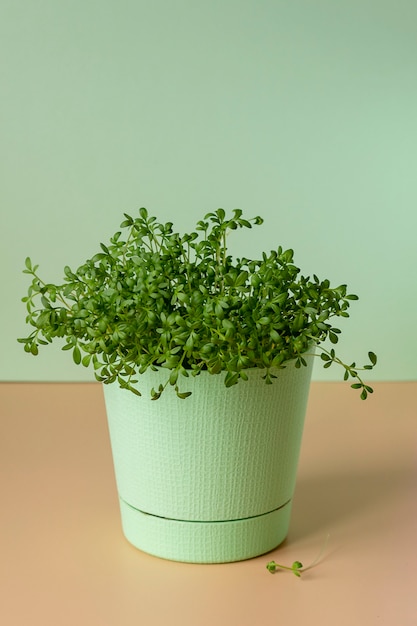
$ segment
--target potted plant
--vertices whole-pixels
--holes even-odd
[[[358,374],[376,365],[376,354],[368,352],[370,362],[362,368],[341,361],[334,349],[322,346],[326,339],[336,345],[341,331],[332,324],[333,317],[348,317],[349,302],[359,299],[344,284],[332,288],[329,281],[302,276],[293,261],[293,251],[279,247],[257,260],[231,257],[227,249],[228,232],[262,224],[262,218],[245,219],[240,209],[228,217],[223,209],[207,214],[192,233],[177,234],[172,223],[161,224],[142,207],[135,218],[126,214],[120,230],[74,273],[67,265],[63,284],[44,283],[29,257],[24,271],[33,277],[26,297],[27,321],[33,328],[29,336],[19,339],[27,352],[37,356],[39,348],[60,337],[76,364],[93,367],[96,379],[103,384],[124,532],[131,544],[163,558],[195,562],[224,562],[252,557],[275,548],[287,534],[313,359],[318,355],[326,368],[337,362],[363,400],[373,391]]]

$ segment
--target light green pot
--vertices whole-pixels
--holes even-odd
[[[133,545],[146,552],[164,558],[178,561],[208,563],[238,561],[268,552],[281,543],[287,535],[312,367],[312,357],[307,357],[308,366],[298,369],[290,362],[285,369],[274,372],[277,376],[272,385],[266,385],[260,369],[247,370],[249,379],[229,388],[224,387],[224,374],[214,375],[203,372],[197,377],[180,378],[181,391],[192,391],[188,399],[179,399],[169,386],[158,401],[151,401],[149,391],[167,378],[167,370],[149,371],[140,376],[139,387],[143,395],[139,397],[113,384],[103,385],[124,534]]]

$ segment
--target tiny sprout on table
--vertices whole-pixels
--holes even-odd
[[[275,573],[279,569],[283,569],[291,571],[298,577],[300,577],[303,570],[303,564],[299,561],[294,561],[291,567],[278,564],[274,561],[270,561],[266,567],[270,573]]]
[[[267,563],[266,568],[270,573],[274,573],[280,570],[287,570],[293,572],[294,576],[301,577],[302,573],[314,567],[321,559],[325,551],[330,537],[330,533],[327,533],[321,549],[314,560],[308,565],[304,567],[301,562],[297,560],[293,562],[291,566],[282,565],[277,563],[273,560]]]

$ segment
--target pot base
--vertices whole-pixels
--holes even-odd
[[[139,511],[120,499],[120,506],[123,530],[127,540],[137,548],[152,555],[169,560],[194,563],[223,563],[243,560],[255,557],[270,551],[284,541],[288,531],[291,509],[291,501],[279,508],[266,514],[241,520],[200,522],[174,520],[156,516]]]

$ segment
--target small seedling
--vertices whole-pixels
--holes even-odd
[[[322,548],[316,558],[309,565],[304,567],[300,561],[294,561],[291,566],[288,566],[276,563],[275,561],[271,561],[265,566],[270,573],[274,573],[281,569],[292,571],[295,576],[300,577],[302,573],[310,569],[319,562],[327,546],[328,540],[330,535],[328,534],[325,540]]]
[[[278,565],[275,561],[271,561],[266,566],[269,572],[274,573],[279,569],[284,569],[292,571],[297,577],[300,577],[303,570],[303,564],[299,561],[294,561],[291,567],[279,564]]]

